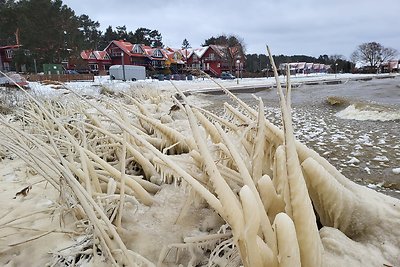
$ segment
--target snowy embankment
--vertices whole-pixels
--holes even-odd
[[[267,78],[248,78],[228,80],[201,78],[196,78],[193,80],[173,80],[172,82],[180,89],[186,92],[201,92],[215,90],[220,90],[219,84],[229,89],[236,88],[243,88],[245,91],[247,88],[262,87],[272,87],[277,83],[273,77]],[[94,93],[98,90],[98,86],[106,86],[117,91],[131,88],[132,86],[138,88],[150,88],[159,89],[165,91],[175,91],[175,87],[167,80],[161,81],[154,79],[147,79],[143,81],[130,82],[132,81],[123,82],[117,80],[111,81],[108,76],[96,76],[94,82],[75,82],[67,83],[69,87],[83,93]],[[351,79],[365,79],[388,76],[388,74],[377,75],[365,74],[315,74],[301,75],[291,76],[292,84],[298,84],[310,82],[337,81],[345,82]],[[58,86],[51,86],[53,85],[44,86],[36,82],[30,83],[30,87],[35,90],[46,94],[55,92],[51,89]],[[280,77],[281,83],[284,83],[286,77],[282,76]]]

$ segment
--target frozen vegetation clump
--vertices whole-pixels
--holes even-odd
[[[47,231],[33,234],[25,227],[19,227],[28,232],[23,235],[15,230],[14,220],[29,221],[30,215],[22,215],[12,220],[0,220],[1,229],[25,239],[18,243],[11,242],[2,231],[0,255],[26,255],[20,251],[28,248],[30,242],[61,231],[69,235],[64,247],[53,249],[47,263],[54,266],[203,266],[289,267],[298,266],[314,267],[329,266],[397,266],[400,260],[400,201],[351,182],[316,152],[295,140],[293,133],[290,97],[290,76],[285,93],[277,82],[282,116],[282,127],[271,124],[265,117],[263,103],[260,98],[258,110],[252,109],[222,86],[223,90],[232,100],[224,104],[225,114],[218,116],[192,104],[178,88],[179,101],[175,94],[147,92],[141,90],[139,94],[121,93],[118,98],[113,94],[104,94],[97,98],[87,99],[71,91],[67,101],[59,99],[39,101],[31,96],[25,105],[23,119],[14,121],[1,117],[1,150],[16,154],[27,163],[35,174],[43,178],[56,193],[54,204],[44,212],[54,214],[54,223]],[[13,264],[18,260],[2,256],[1,264]]]

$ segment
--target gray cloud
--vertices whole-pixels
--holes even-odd
[[[347,57],[353,52],[356,46],[364,42],[376,41],[393,48],[400,50],[400,27],[398,27],[400,4],[400,0],[337,0],[333,1],[311,0],[300,1],[288,0],[250,0],[244,1],[232,0],[213,1],[209,0],[131,1],[115,0],[111,2],[103,0],[64,0],[63,2],[75,10],[77,14],[87,14],[94,20],[100,21],[102,31],[109,25],[115,26],[126,25],[128,29],[133,31],[139,27],[145,27],[159,30],[163,36],[163,41],[167,46],[180,47],[184,38],[188,39],[192,46],[199,46],[206,39],[221,33],[234,34],[243,38],[247,46],[247,53],[265,53],[265,44],[269,44],[274,54],[305,54],[315,56],[322,54],[341,54]]]

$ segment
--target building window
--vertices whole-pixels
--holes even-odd
[[[210,53],[209,56],[210,61],[211,60],[215,60],[215,54],[214,53]]]
[[[121,52],[123,52],[118,48],[113,48],[111,51],[111,56],[114,57],[119,57],[121,56]]]
[[[139,45],[135,45],[133,51],[131,52],[138,54],[143,54],[143,50],[142,49]]]
[[[154,55],[153,53],[154,57],[159,57],[159,58],[163,57],[163,55],[161,51],[159,50],[155,50]]]
[[[8,49],[4,52],[6,52],[6,58],[11,59],[13,55],[13,50],[12,49]]]
[[[98,64],[89,64],[89,68],[93,71],[97,71],[98,69]]]
[[[152,63],[153,67],[160,68],[164,68],[164,62],[162,61],[157,60],[153,60]]]

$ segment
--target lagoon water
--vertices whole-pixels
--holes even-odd
[[[345,81],[339,84],[317,84],[311,85],[304,84],[292,89],[292,97],[293,119],[296,138],[317,152],[324,157],[347,177],[356,182],[396,197],[400,197],[400,75],[392,78],[351,81]],[[276,89],[267,89],[253,94],[263,99],[268,119],[277,125],[281,125]],[[215,110],[221,108],[221,101],[228,101],[225,95],[206,95],[205,98],[213,103],[207,108]],[[248,104],[255,106],[256,102],[251,94],[247,92],[236,94]]]

